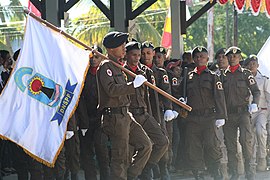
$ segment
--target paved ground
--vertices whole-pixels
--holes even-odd
[[[256,178],[256,180],[270,180],[270,171],[265,171],[267,172],[263,172],[257,173]],[[185,177],[182,175],[175,173],[171,175],[173,176],[172,177],[171,180],[192,180],[195,178],[185,176]],[[2,179],[4,180],[17,180],[17,177],[14,173],[13,175],[7,176]],[[80,172],[80,180],[84,180],[83,176],[83,172],[81,170]],[[241,180],[245,180],[244,175],[242,175],[240,179]],[[213,179],[209,177],[205,178],[208,180],[212,180]]]

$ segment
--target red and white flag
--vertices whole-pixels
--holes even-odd
[[[36,15],[36,16],[41,17],[41,12],[32,4],[30,0],[28,2],[28,7],[29,11],[30,11]]]

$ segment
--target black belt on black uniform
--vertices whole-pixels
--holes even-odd
[[[216,113],[216,109],[214,108],[209,108],[205,109],[194,109],[188,114],[200,116],[209,115]]]
[[[103,113],[101,114],[105,115],[120,114],[127,114],[129,112],[129,108],[127,107],[108,107],[103,109]]]
[[[240,113],[244,112],[248,112],[248,105],[243,105],[245,106],[238,106],[230,107],[227,109],[227,113],[230,114]]]
[[[140,107],[136,108],[129,108],[129,111],[134,115],[141,115],[145,113],[145,108],[143,107]]]

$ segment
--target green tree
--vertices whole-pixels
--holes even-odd
[[[243,53],[248,55],[254,53],[252,54],[257,54],[260,49],[268,38],[270,34],[270,19],[263,13],[261,13],[257,16],[252,15],[251,10],[245,10],[242,14],[238,14],[238,46],[242,49]],[[208,15],[204,14],[187,29],[187,34],[185,40],[185,50],[191,49],[197,45],[207,45],[207,16]],[[226,6],[221,6],[217,4],[214,8],[214,44],[216,50],[222,47],[226,47]],[[230,41],[230,45],[234,44],[233,43],[233,15],[234,11],[233,9],[233,5],[229,5],[229,24],[228,22]],[[203,6],[196,6],[191,8],[190,9],[192,15]]]
[[[74,19],[72,22],[72,26],[70,29],[71,34],[87,44],[95,44],[93,43],[101,44],[103,38],[106,33],[111,30],[110,27],[110,23],[103,13],[95,6],[91,6],[88,13],[84,15],[79,18]],[[149,8],[139,16],[136,19],[136,23],[138,26],[138,31],[133,37],[139,41],[144,41],[148,40],[153,42],[155,45],[159,45],[161,40],[161,36],[167,11],[167,6],[166,1],[158,1]],[[137,0],[133,2],[133,9],[135,9],[142,4],[145,0]],[[110,4],[108,2],[104,4]]]
[[[13,52],[12,47],[12,42],[13,42],[17,40],[22,40],[23,36],[23,32],[24,26],[23,22],[25,18],[25,16],[23,12],[23,9],[19,0],[12,0],[9,5],[10,6],[2,6],[1,2],[0,4],[0,17],[1,21],[0,30],[0,47],[1,49],[5,49],[11,52],[12,53]]]

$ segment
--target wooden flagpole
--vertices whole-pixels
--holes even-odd
[[[36,16],[31,12],[27,9],[24,9],[24,12],[32,17],[41,23],[45,24],[48,27],[57,32],[58,32],[66,37],[79,44],[80,45],[105,59],[109,59],[108,57],[100,53],[96,50],[94,50],[90,47],[77,39],[68,34],[64,32],[60,29],[52,24]],[[149,87],[156,91],[167,98],[181,107],[189,111],[193,110],[192,109],[192,107],[188,106],[188,105],[181,102],[177,99],[171,95],[147,81],[143,83]],[[119,64],[111,60],[111,61],[115,66],[119,68],[126,73],[133,77],[137,76],[136,75],[136,74],[130,71]]]

